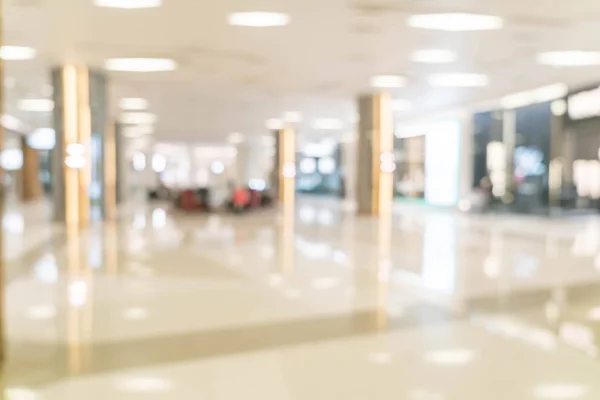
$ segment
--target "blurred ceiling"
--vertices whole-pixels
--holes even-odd
[[[18,109],[17,100],[25,98],[44,98],[51,95],[49,72],[52,67],[67,62],[83,63],[102,69],[104,60],[117,57],[161,57],[174,59],[178,64],[176,71],[149,73],[110,72],[113,115],[118,116],[118,100],[124,97],[140,97],[149,100],[149,111],[158,116],[155,135],[158,140],[202,142],[224,142],[231,132],[240,132],[249,137],[268,133],[265,121],[289,111],[300,112],[303,119],[298,128],[301,134],[312,136],[349,133],[354,129],[356,95],[370,90],[369,81],[372,76],[382,74],[400,74],[407,78],[405,87],[391,90],[395,98],[409,100],[413,109],[398,113],[398,118],[480,101],[547,84],[563,82],[573,85],[600,80],[600,67],[559,68],[537,64],[536,53],[558,50],[600,50],[596,40],[600,13],[600,3],[596,0],[575,0],[571,2],[544,0],[224,0],[215,1],[163,0],[162,7],[146,9],[97,8],[91,0],[4,0],[5,45],[31,46],[39,52],[34,60],[6,62],[6,111],[35,127],[50,126],[52,116],[47,112],[25,112]],[[412,14],[462,12],[493,15],[504,18],[504,27],[496,31],[449,32],[408,27],[407,20]],[[274,11],[288,14],[291,22],[287,26],[259,28],[228,25],[228,14],[242,11]],[[480,88],[442,88],[429,86],[427,79],[432,74],[442,72],[487,74],[490,85]],[[423,49],[444,49],[457,53],[456,62],[431,64],[411,61],[411,53]],[[343,121],[343,128],[335,131],[316,131],[310,122],[317,118],[336,118]]]

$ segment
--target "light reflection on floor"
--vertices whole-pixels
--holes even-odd
[[[600,399],[598,344],[600,317],[600,247],[594,238],[600,237],[600,219],[547,220],[510,216],[468,215],[411,206],[397,207],[387,232],[391,245],[380,247],[381,224],[375,219],[356,216],[336,200],[299,198],[295,214],[286,216],[273,211],[237,216],[175,214],[165,205],[155,205],[126,214],[116,226],[97,225],[52,247],[40,249],[38,257],[6,265],[13,271],[7,293],[7,328],[11,343],[45,347],[50,355],[64,352],[71,376],[57,372],[51,364],[39,366],[30,377],[23,373],[21,349],[9,363],[5,382],[7,399],[127,399],[149,394],[158,399],[316,399],[320,398],[453,400],[458,399]],[[146,360],[147,355],[176,344],[190,351],[167,363]],[[244,351],[206,356],[201,340],[217,346],[221,336]],[[138,352],[135,367],[126,367],[133,359],[105,358],[101,354]],[[2,222],[16,229],[18,217],[11,215]]]

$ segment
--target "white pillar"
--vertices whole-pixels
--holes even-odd
[[[253,179],[267,180],[268,176],[268,156],[266,147],[258,143],[242,143],[237,147],[236,166],[236,179],[237,183],[244,186],[248,185],[249,181]]]

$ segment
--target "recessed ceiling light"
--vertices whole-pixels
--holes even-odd
[[[107,70],[125,72],[157,72],[172,71],[176,69],[177,65],[175,61],[171,59],[151,58],[115,58],[106,60],[104,64]]]
[[[538,54],[536,58],[538,63],[546,65],[559,66],[563,66],[567,67],[572,66],[589,66],[600,65],[600,52],[590,51],[555,51],[551,52],[546,52]]]
[[[122,113],[120,117],[120,122],[124,124],[135,125],[151,125],[155,123],[157,118],[154,114],[146,112],[131,112],[129,113]]]
[[[488,76],[481,74],[459,73],[445,73],[441,74],[435,74],[429,77],[429,84],[433,86],[452,87],[480,87],[488,85],[489,81]]]
[[[22,99],[18,101],[18,108],[23,111],[40,112],[51,112],[54,108],[54,101],[47,99]]]
[[[412,107],[411,102],[407,100],[403,99],[394,99],[392,103],[392,107],[394,111],[400,112],[409,111]]]
[[[284,122],[280,119],[275,118],[271,118],[266,121],[266,125],[267,129],[272,130],[279,130],[284,128]]]
[[[243,142],[244,140],[244,135],[238,132],[234,132],[230,134],[229,133],[228,139],[227,139],[229,143],[234,144],[238,144]]]
[[[237,12],[229,15],[228,20],[229,24],[235,26],[258,27],[274,27],[287,25],[290,21],[289,15],[283,13],[269,12]]]
[[[119,107],[123,110],[143,110],[147,108],[148,106],[148,102],[146,99],[140,98],[122,98],[119,103]]]
[[[536,398],[543,399],[578,399],[582,398],[589,393],[589,388],[576,384],[542,384],[534,388],[533,393]]]
[[[133,9],[154,8],[162,6],[162,0],[94,0],[94,4],[99,7],[116,8],[129,9]]]
[[[370,83],[372,87],[377,88],[396,88],[403,87],[406,83],[406,78],[402,76],[398,75],[378,75],[371,78]]]
[[[459,365],[466,364],[472,361],[474,357],[472,350],[459,348],[457,349],[453,349],[434,351],[427,353],[426,358],[427,361],[434,364],[445,365]]]
[[[0,58],[4,60],[12,61],[23,60],[29,60],[35,58],[37,54],[36,50],[30,47],[18,46],[0,46]]]
[[[410,16],[408,20],[408,25],[415,28],[448,31],[475,31],[501,29],[503,26],[503,19],[496,16],[475,14],[463,13],[444,13],[440,14],[421,14]]]
[[[411,58],[412,62],[429,63],[449,63],[453,62],[457,60],[457,55],[454,51],[439,49],[428,49],[424,50],[419,50],[412,53]]]
[[[343,121],[339,119],[331,118],[321,118],[313,121],[312,125],[313,129],[322,130],[339,130],[343,129]]]
[[[300,112],[294,111],[289,111],[284,113],[284,118],[283,116],[284,121],[288,122],[289,123],[298,123],[302,121],[302,116]]]

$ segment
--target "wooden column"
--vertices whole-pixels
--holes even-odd
[[[21,185],[20,189],[21,199],[24,202],[35,200],[41,197],[42,193],[42,185],[40,180],[39,167],[39,152],[35,149],[31,148],[27,143],[26,137],[22,137],[22,142],[23,164],[21,172]]]

